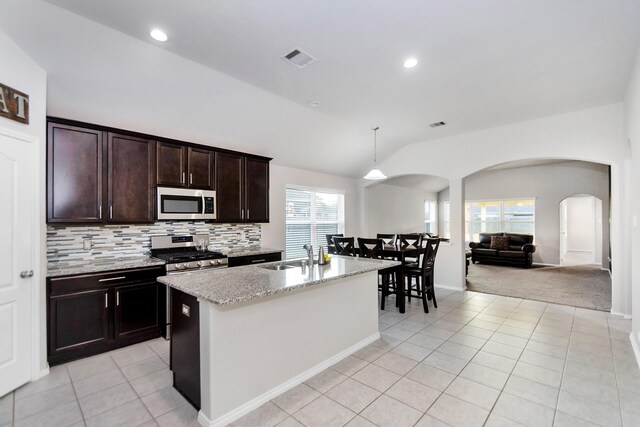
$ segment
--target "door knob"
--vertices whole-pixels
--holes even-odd
[[[34,273],[33,270],[25,271],[27,270],[20,272],[20,277],[24,279],[24,278],[28,278],[32,277]]]

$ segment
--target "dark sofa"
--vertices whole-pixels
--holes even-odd
[[[530,267],[532,263],[532,255],[537,248],[533,244],[533,235],[528,234],[506,233],[480,233],[480,242],[470,242],[469,245],[471,249],[471,261],[474,263],[479,262],[484,263],[507,264],[520,266],[526,268]],[[504,237],[508,237],[508,249],[491,248],[492,236]]]

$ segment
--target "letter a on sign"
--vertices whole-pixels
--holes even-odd
[[[0,117],[5,117],[25,124],[29,124],[29,96],[8,86],[4,85],[0,83]]]

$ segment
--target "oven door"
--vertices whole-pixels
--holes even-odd
[[[156,218],[159,220],[204,220],[216,218],[215,205],[215,191],[211,191],[184,189],[180,189],[164,187],[157,187],[157,203]]]

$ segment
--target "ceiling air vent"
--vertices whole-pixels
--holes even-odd
[[[439,121],[441,122],[436,122],[429,125],[429,126],[433,128],[440,127],[445,125],[447,124],[443,121]]]
[[[291,52],[283,57],[283,59],[298,67],[299,68],[303,68],[316,61],[316,59],[304,52],[298,49],[296,49]]]

